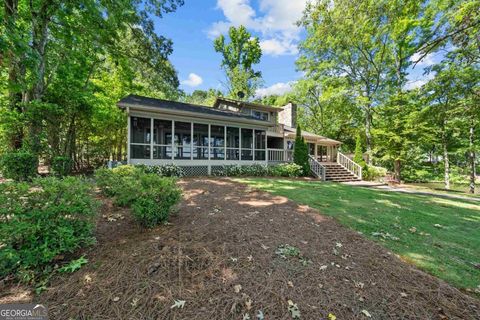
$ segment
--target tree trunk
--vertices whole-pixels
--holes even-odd
[[[372,120],[370,106],[368,106],[366,110],[365,123],[366,144],[366,152],[368,156],[367,159],[367,164],[369,165],[373,164],[371,162],[372,157],[371,152],[372,148],[371,139],[372,141],[371,132],[371,124]]]
[[[443,145],[444,168],[444,179],[445,189],[449,190],[450,188],[450,168],[448,150],[446,141],[444,138]]]
[[[469,192],[473,194],[475,193],[476,172],[475,163],[476,156],[474,146],[474,127],[472,126],[470,127],[469,136],[469,154],[470,174],[470,185]]]
[[[401,182],[401,161],[400,159],[396,159],[394,162],[394,180],[399,183]]]

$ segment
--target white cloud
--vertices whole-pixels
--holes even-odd
[[[260,46],[262,50],[262,53],[268,55],[276,56],[288,54],[294,54],[298,53],[298,49],[296,45],[290,42],[286,41],[281,41],[277,39],[269,39],[267,40],[263,40],[260,42]]]
[[[415,54],[411,56],[410,60],[412,63],[416,63],[416,66],[427,67],[434,65],[436,63],[435,60],[434,54],[429,54],[425,55],[422,59],[423,54],[419,53],[415,53]],[[421,59],[420,61],[418,60]]]
[[[292,89],[293,82],[289,82],[285,83],[278,83],[274,84],[270,87],[257,89],[255,95],[257,98],[261,98],[266,96],[275,95],[282,95],[291,91]]]
[[[424,85],[434,78],[435,76],[435,74],[434,73],[431,73],[424,75],[415,79],[411,79],[405,84],[404,88],[407,90],[411,90],[422,87]]]
[[[203,82],[203,78],[198,75],[194,73],[190,73],[188,77],[188,79],[181,81],[181,84],[184,85],[191,87],[196,87],[202,84]]]
[[[265,54],[278,55],[296,54],[298,52],[297,43],[299,39],[300,29],[296,22],[301,19],[305,7],[308,0],[259,0],[259,12],[256,12],[250,3],[250,0],[217,0],[217,8],[222,10],[226,20],[215,22],[208,31],[209,36],[213,38],[226,32],[230,26],[236,26],[243,25],[248,29],[252,30],[261,34],[262,42],[262,48]]]

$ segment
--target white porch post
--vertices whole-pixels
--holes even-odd
[[[172,162],[174,160],[175,150],[175,137],[174,139],[175,131],[175,122],[176,121],[172,120],[172,153],[171,158]]]
[[[208,175],[211,175],[211,166],[210,162],[211,156],[211,126],[212,125],[208,124],[208,161],[209,159],[207,169],[208,171]]]
[[[150,159],[153,160],[153,147],[154,141],[153,143],[154,124],[154,120],[155,119],[151,118],[151,122],[150,135]]]
[[[131,138],[130,137],[131,127],[130,125],[131,121],[131,117],[129,111],[129,107],[127,107],[127,164],[130,164],[130,142]]]

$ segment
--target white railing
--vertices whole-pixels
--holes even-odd
[[[360,165],[353,161],[345,155],[339,152],[337,152],[337,162],[349,171],[355,175],[361,180],[362,180],[362,168]]]
[[[311,171],[316,177],[324,181],[326,180],[326,168],[317,161],[313,156],[309,155],[309,163]]]
[[[292,162],[293,160],[293,152],[292,150],[282,149],[267,149],[268,155],[268,162]]]

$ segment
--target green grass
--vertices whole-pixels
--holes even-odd
[[[475,268],[475,264],[480,264],[480,202],[444,199],[432,196],[422,196],[375,190],[332,183],[303,181],[299,180],[255,178],[236,179],[256,188],[287,197],[301,204],[305,204],[317,209],[323,214],[334,217],[344,225],[361,232],[367,237],[382,244],[400,256],[406,261],[414,264],[420,268],[460,288],[475,288],[480,285],[480,269]],[[384,238],[373,233],[382,233],[392,235]],[[415,232],[409,231],[412,227],[416,228]],[[436,224],[443,227],[435,227]]]
[[[411,187],[420,191],[424,191],[438,193],[443,193],[466,196],[477,197],[480,195],[480,186],[476,185],[475,194],[469,193],[469,184],[465,183],[452,183],[449,190],[445,190],[443,182],[430,182],[428,183],[410,183],[405,186]]]

